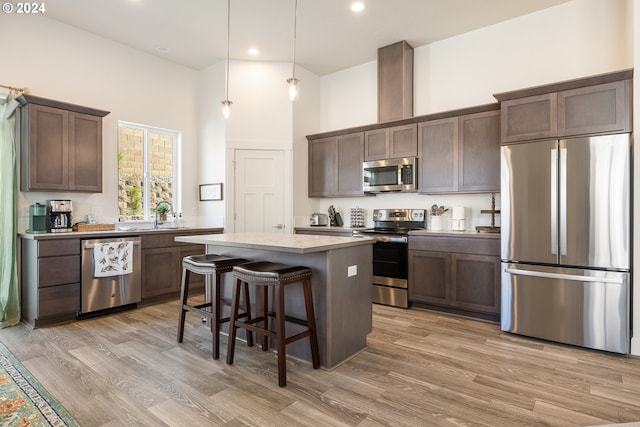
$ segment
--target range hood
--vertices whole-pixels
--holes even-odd
[[[404,40],[378,49],[378,123],[413,117],[413,48]]]

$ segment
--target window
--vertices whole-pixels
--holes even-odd
[[[155,218],[155,210],[157,203],[164,200],[172,204],[173,212],[178,212],[180,200],[178,175],[180,133],[178,132],[125,122],[118,122],[118,142],[119,216],[126,220],[150,220]]]

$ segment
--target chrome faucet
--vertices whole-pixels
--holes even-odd
[[[165,200],[161,200],[156,203],[155,210],[155,216],[154,229],[159,229],[158,210],[159,206],[163,204],[167,204],[169,207],[172,214],[174,213],[172,204],[169,201]]]

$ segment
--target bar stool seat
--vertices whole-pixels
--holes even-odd
[[[304,338],[309,337],[313,368],[318,369],[320,365],[316,326],[313,303],[311,280],[312,274],[311,269],[301,266],[293,266],[262,261],[257,261],[234,266],[233,271],[235,282],[231,304],[231,316],[233,320],[230,325],[227,358],[227,364],[233,364],[235,345],[235,336],[238,328],[245,328],[248,334],[252,331],[262,336],[262,350],[266,351],[268,347],[268,337],[275,338],[277,342],[278,374],[279,386],[283,388],[286,384],[286,345]],[[294,321],[285,315],[284,286],[302,282],[306,315],[306,320],[294,319],[295,323],[305,326],[305,330],[289,337],[285,333],[285,321]],[[248,284],[261,288],[261,311],[257,317],[240,320],[239,309],[239,302],[240,290]],[[275,331],[269,329],[268,320],[268,292],[271,287],[275,291]]]
[[[230,302],[222,297],[221,290],[221,274],[233,271],[234,266],[248,262],[247,259],[227,257],[214,254],[185,256],[182,261],[183,268],[180,299],[181,305],[179,314],[177,338],[178,343],[183,342],[186,312],[191,311],[211,320],[212,344],[212,358],[219,359],[219,341],[221,325],[230,321],[230,317],[222,317],[221,309],[223,305],[231,306]],[[199,304],[188,304],[190,273],[211,276],[215,275],[215,281],[211,280],[208,282],[210,286],[209,291],[210,302],[206,302]],[[247,286],[244,286],[244,311],[236,316],[251,319],[250,310],[250,300]],[[253,338],[251,332],[247,331],[247,345],[253,346]]]

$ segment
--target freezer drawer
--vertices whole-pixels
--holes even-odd
[[[569,344],[606,351],[628,354],[630,349],[630,273],[540,266],[506,263],[502,263],[502,302],[501,327],[503,331]]]

